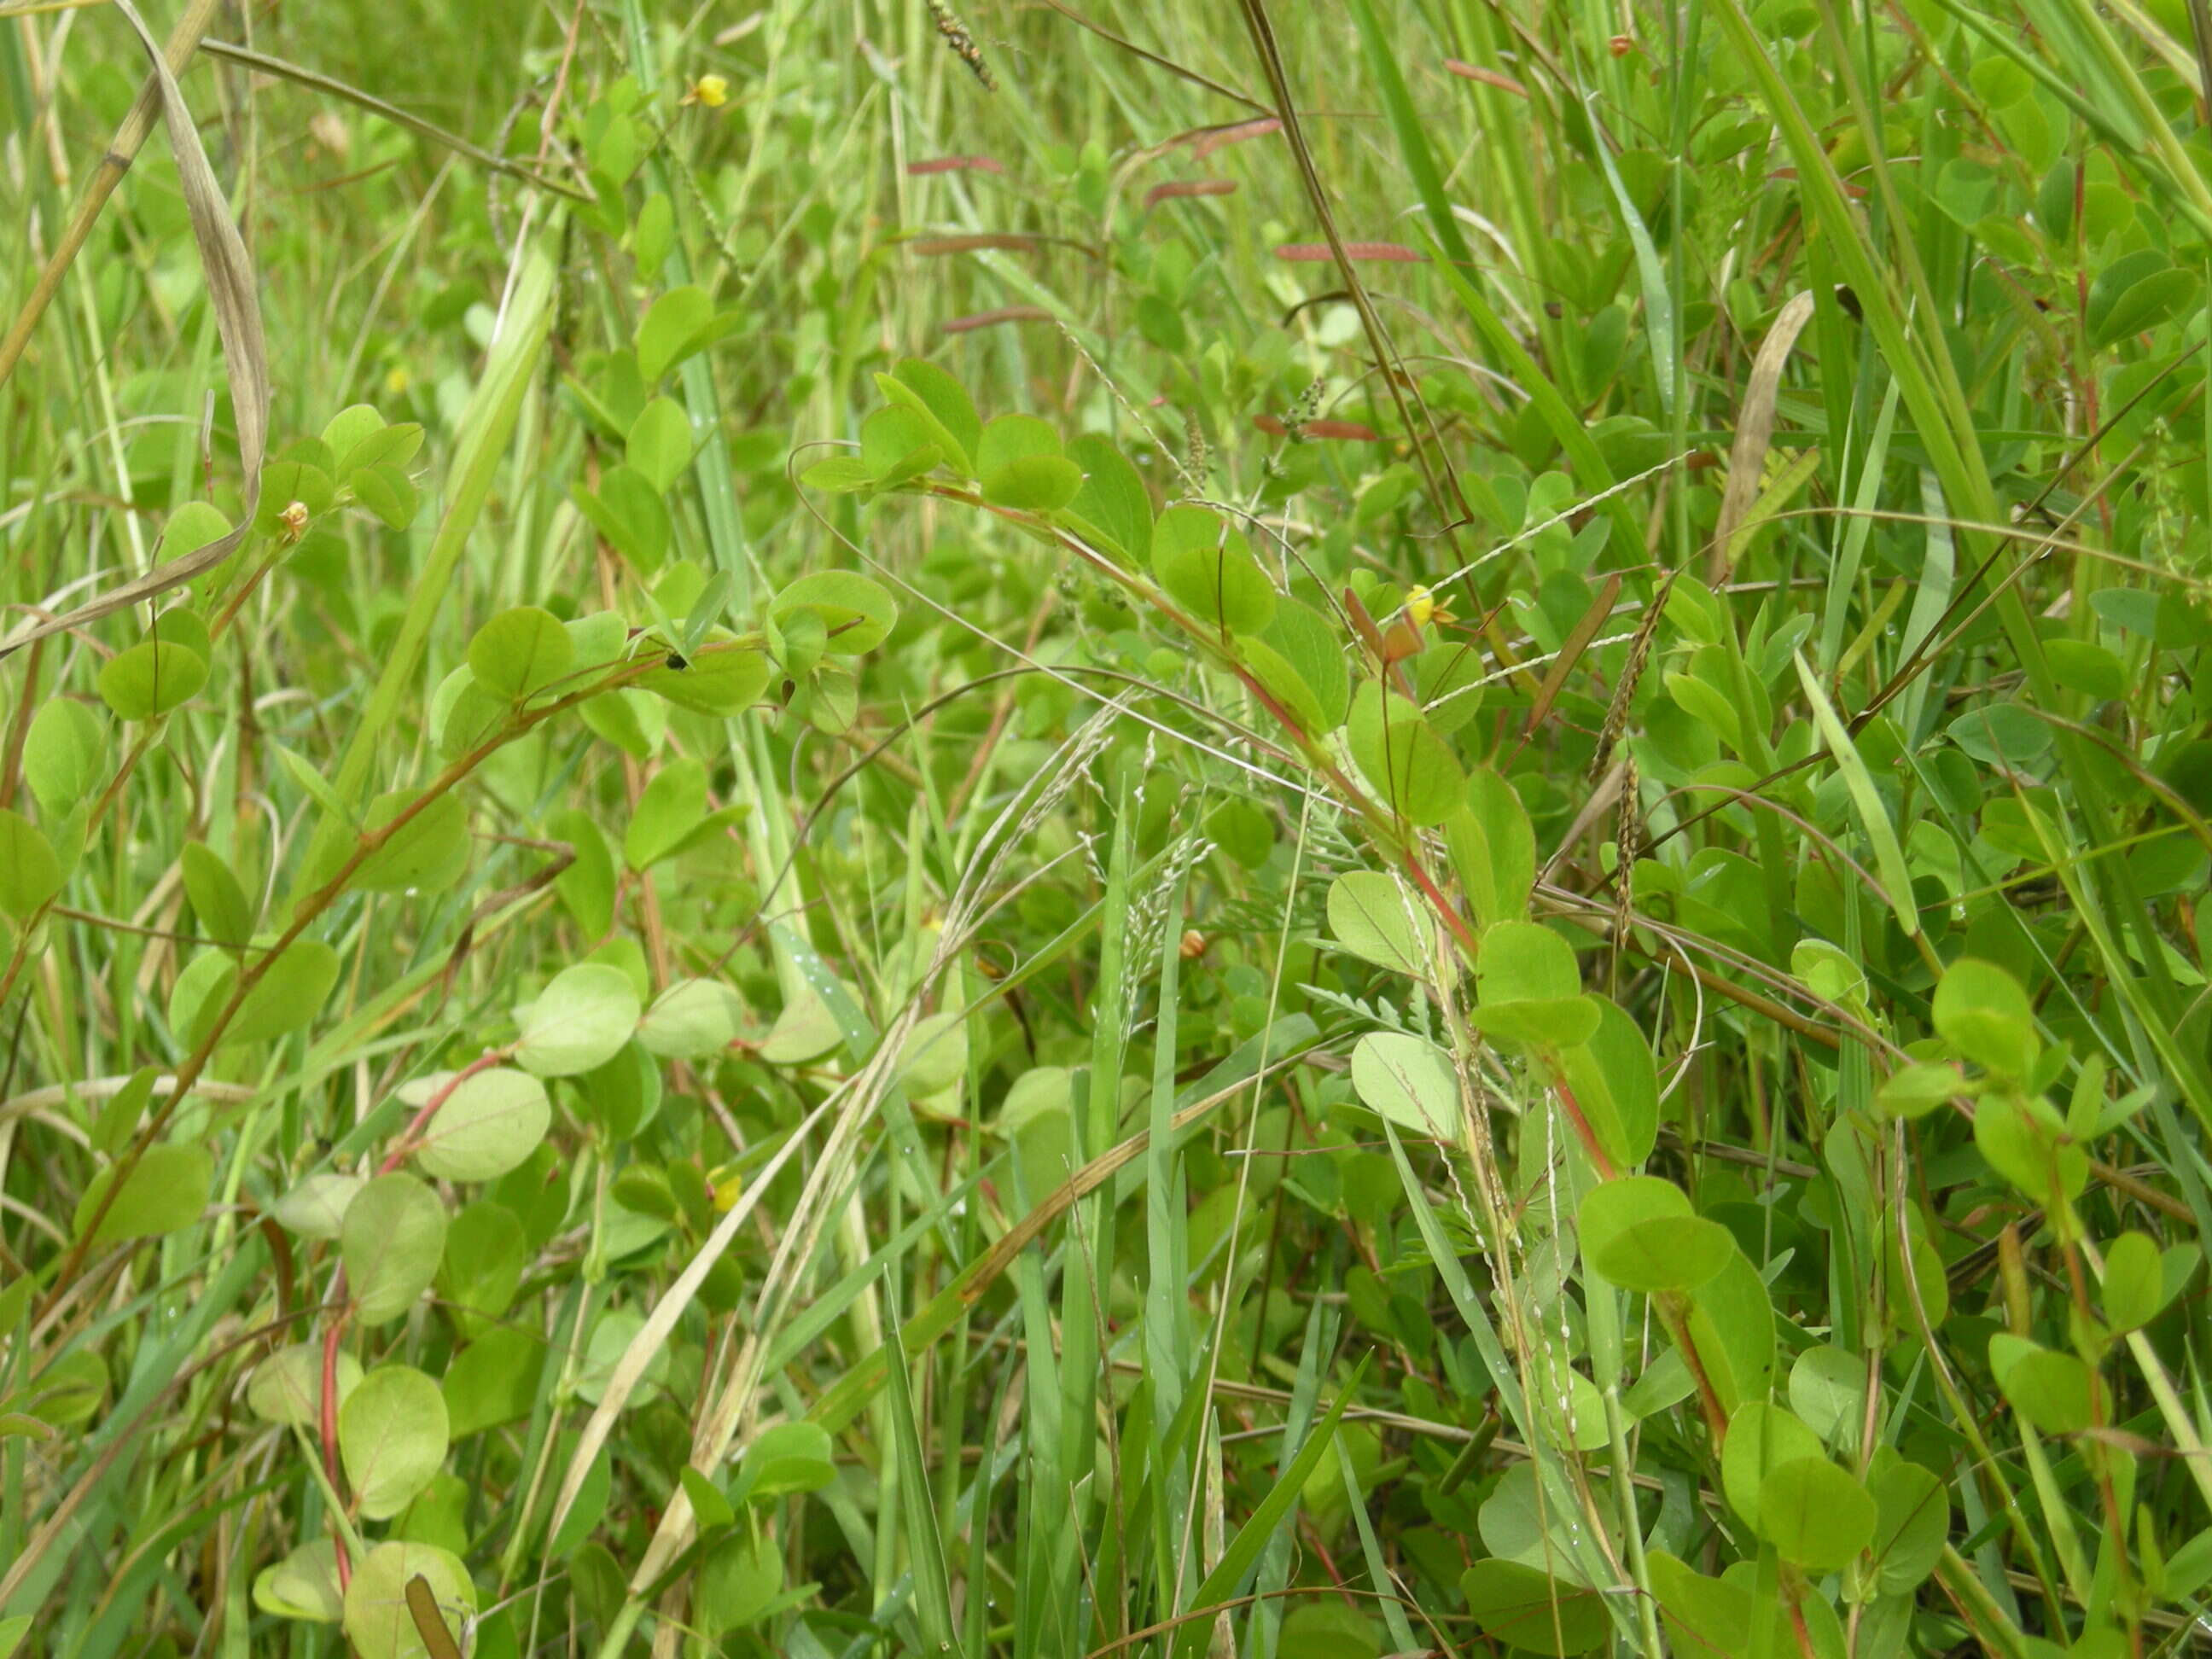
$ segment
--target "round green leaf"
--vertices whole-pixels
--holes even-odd
[[[2002,969],[1972,957],[1962,957],[1948,966],[1937,987],[1931,1012],[1936,1030],[1958,1052],[1987,1070],[2010,1077],[2023,1077],[2033,1069],[2040,1047],[2028,998],[2018,981]]]
[[[408,1583],[418,1575],[425,1579],[447,1616],[449,1632],[477,1607],[477,1589],[461,1560],[451,1553],[431,1544],[389,1540],[376,1546],[356,1566],[344,1598],[344,1631],[361,1659],[434,1659],[419,1636],[405,1598]]]
[[[981,428],[972,451],[978,477],[986,477],[1021,459],[1035,456],[1059,457],[1063,450],[1058,433],[1049,423],[1032,416],[1011,414],[995,417]]]
[[[1672,1183],[1653,1176],[1629,1176],[1594,1187],[1583,1201],[1577,1219],[1583,1259],[1600,1277],[1622,1288],[1648,1293],[1692,1290],[1721,1273],[1735,1249],[1733,1237],[1723,1224],[1695,1215],[1688,1197]]]
[[[1434,1043],[1403,1032],[1373,1032],[1362,1037],[1353,1050],[1351,1066],[1353,1085],[1363,1104],[1413,1133],[1455,1140],[1462,1118],[1459,1082],[1450,1056]]]
[[[812,611],[820,617],[826,632],[825,649],[833,654],[858,655],[873,649],[884,639],[896,622],[897,607],[889,590],[870,578],[843,571],[823,571],[801,577],[780,591],[775,602],[774,613],[780,620],[799,610]]]
[[[336,1238],[340,1235],[344,1211],[365,1182],[364,1177],[325,1171],[307,1174],[273,1206],[270,1211],[281,1225],[304,1238]]]
[[[448,1224],[446,1212],[433,1190],[414,1176],[396,1172],[370,1180],[347,1207],[340,1233],[341,1252],[361,1322],[370,1326],[386,1322],[406,1312],[434,1279],[443,1253]]]
[[[1080,491],[1085,479],[1079,465],[1063,456],[1034,455],[1017,458],[1002,467],[985,474],[980,482],[984,500],[996,505],[1023,511],[1054,512],[1070,504]]]
[[[1604,1643],[1613,1630],[1611,1619],[1599,1595],[1519,1563],[1491,1558],[1477,1561],[1461,1578],[1469,1612],[1486,1635],[1522,1652],[1559,1656],[1583,1654]]]
[[[1756,1532],[1760,1527],[1760,1497],[1767,1473],[1784,1463],[1824,1456],[1822,1443],[1813,1429],[1784,1408],[1754,1398],[1737,1407],[1730,1417],[1722,1453],[1722,1488],[1729,1504]]]
[[[709,1550],[698,1568],[695,1606],[702,1623],[714,1634],[749,1626],[763,1616],[781,1593],[784,1583],[782,1552],[775,1536],[745,1528],[738,1530]]]
[[[2148,1323],[2165,1305],[2166,1290],[2161,1252],[2157,1243],[2146,1234],[2131,1231],[2113,1241],[2106,1251],[2102,1287],[2102,1302],[2107,1322],[2114,1331],[2131,1330]]]
[[[1764,1397],[1773,1367],[1774,1316],[1771,1301],[1759,1273],[1740,1249],[1734,1252],[1721,1272],[1692,1292],[1687,1331],[1706,1376],[1724,1410],[1733,1411],[1746,1400]]]
[[[101,719],[86,704],[71,697],[51,697],[41,702],[26,736],[22,758],[23,774],[41,810],[51,819],[63,817],[100,782],[106,747]]]
[[[465,802],[457,793],[448,793],[434,799],[358,866],[348,884],[356,890],[384,892],[437,892],[458,881],[466,869],[469,854],[468,814]],[[363,828],[371,832],[388,825],[420,799],[421,790],[398,790],[378,796],[365,815]]]
[[[744,1005],[732,988],[718,980],[689,979],[676,982],[654,1000],[637,1028],[637,1042],[647,1051],[660,1057],[695,1060],[722,1053],[744,1028]]]
[[[761,649],[735,647],[727,630],[715,629],[710,633],[708,647],[678,669],[672,659],[641,677],[638,685],[682,708],[716,717],[729,717],[751,706],[767,687],[770,673],[769,659]]]
[[[1152,570],[1170,598],[1200,621],[1226,633],[1256,635],[1267,629],[1276,611],[1278,595],[1241,532],[1224,526],[1213,512],[1194,507],[1177,507],[1163,514],[1154,527]]]
[[[312,1426],[319,1419],[322,1349],[320,1342],[292,1343],[266,1358],[255,1368],[247,1387],[247,1404],[258,1417],[279,1425]],[[341,1347],[337,1353],[333,1378],[340,1409],[362,1376],[362,1367],[352,1354]]]
[[[968,1032],[963,1015],[957,1009],[930,1015],[916,1022],[901,1050],[899,1066],[902,1084],[914,1096],[925,1097],[940,1092],[966,1076],[969,1060]]]
[[[592,1070],[608,1061],[636,1030],[642,1010],[640,998],[627,975],[604,963],[586,963],[568,969],[555,977],[522,1018],[522,1033],[514,1054],[519,1065],[539,1077],[570,1076]]]
[[[828,1431],[817,1424],[802,1419],[775,1425],[762,1431],[744,1451],[740,1474],[748,1502],[763,1503],[793,1493],[819,1491],[835,1480],[834,1443]]]
[[[1790,1370],[1788,1389],[1791,1407],[1821,1442],[1845,1445],[1862,1417],[1868,1378],[1865,1361],[1841,1346],[1826,1345],[1809,1348],[1797,1357]]]
[[[1950,1510],[1942,1484],[1932,1473],[1915,1463],[1900,1461],[1876,1469],[1869,1484],[1877,1508],[1877,1524],[1871,1550],[1878,1571],[1878,1589],[1882,1595],[1901,1595],[1913,1590],[1929,1576],[1940,1561],[1950,1533]]]
[[[252,905],[230,865],[203,842],[191,841],[183,847],[180,860],[182,880],[200,927],[216,944],[241,948],[251,938],[254,912]]]
[[[255,1577],[252,1592],[255,1607],[275,1617],[335,1624],[343,1616],[343,1602],[338,1583],[335,1540],[318,1537],[292,1550],[282,1560],[263,1569]]]
[[[544,1136],[550,1120],[550,1104],[543,1084],[526,1073],[498,1066],[471,1076],[458,1084],[431,1120],[415,1152],[416,1162],[426,1173],[444,1180],[476,1182],[495,1180],[526,1160]],[[437,1073],[410,1083],[398,1091],[410,1108],[422,1105],[451,1079],[451,1073]]]
[[[568,672],[576,656],[574,641],[558,619],[539,606],[518,606],[503,611],[486,623],[469,641],[467,660],[478,686],[493,696],[514,702],[552,683]]]
[[[684,286],[664,294],[651,305],[638,327],[635,346],[638,371],[647,384],[659,380],[672,367],[690,354],[691,342],[706,331],[714,317],[712,298],[697,286]]]
[[[101,698],[119,718],[143,721],[170,711],[196,694],[208,678],[208,660],[185,646],[150,638],[117,654],[103,666],[96,682]]]
[[[27,818],[10,810],[0,807],[0,910],[20,920],[30,915],[58,894],[65,878],[61,864],[47,838]]]
[[[273,1040],[304,1027],[313,1018],[336,983],[341,966],[335,950],[319,940],[301,939],[292,944],[252,986],[222,1037],[225,1045]],[[203,1018],[211,1023],[230,993],[226,986],[220,998],[211,996],[202,1010]]]
[[[1835,1571],[1845,1566],[1873,1540],[1877,1518],[1875,1501],[1852,1475],[1821,1457],[1808,1457],[1778,1464],[1767,1472],[1759,1490],[1759,1529],[1784,1559],[1815,1571]]]
[[[97,1246],[177,1232],[197,1223],[208,1200],[215,1176],[212,1156],[198,1144],[164,1144],[149,1146],[131,1168],[91,1243]],[[88,1182],[76,1207],[73,1231],[82,1233],[114,1181],[118,1165],[103,1168]]]
[[[437,1382],[420,1370],[404,1365],[387,1365],[368,1373],[344,1401],[338,1413],[339,1450],[346,1474],[362,1514],[372,1521],[398,1515],[427,1485],[443,1462],[449,1440],[447,1406]]]
[[[649,403],[633,422],[627,436],[625,459],[659,489],[665,493],[690,464],[693,446],[690,419],[684,404],[673,398],[660,397]]]
[[[2087,1364],[2075,1354],[2045,1348],[2028,1341],[2001,1334],[1990,1340],[1990,1362],[2001,1390],[2023,1418],[2043,1432],[2054,1435],[2075,1433],[2090,1427],[2095,1419],[2095,1376]]]
[[[1378,872],[1353,871],[1338,878],[1330,886],[1326,904],[1331,932],[1344,948],[1360,958],[1382,967],[1425,980],[1431,971],[1431,951],[1425,941],[1433,931],[1417,899],[1387,875]]]
[[[1355,763],[1392,813],[1421,829],[1441,823],[1462,806],[1466,779],[1449,746],[1423,719],[1417,706],[1370,682],[1361,686],[1354,696],[1346,729],[1347,742]]]

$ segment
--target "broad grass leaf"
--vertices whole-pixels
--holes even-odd
[[[435,1545],[410,1541],[388,1541],[376,1545],[356,1566],[344,1598],[344,1632],[361,1659],[433,1659],[419,1636],[406,1600],[407,1583],[416,1576],[425,1579],[440,1606],[468,1613],[476,1612],[478,1599],[473,1581],[459,1558]]]
[[[1363,1104],[1417,1135],[1454,1139],[1458,1133],[1461,1120],[1460,1085],[1450,1056],[1431,1042],[1402,1032],[1372,1032],[1362,1037],[1352,1051],[1351,1070],[1353,1085]]]
[[[321,1397],[322,1347],[319,1341],[291,1344],[263,1359],[252,1373],[247,1388],[247,1405],[262,1419],[283,1425],[312,1426],[319,1419]],[[337,1355],[333,1381],[340,1407],[363,1375],[360,1361],[342,1346]]]
[[[396,1172],[373,1178],[349,1205],[341,1227],[340,1246],[358,1319],[366,1325],[383,1324],[405,1313],[434,1279],[447,1241],[447,1214],[434,1192],[414,1176]]]
[[[214,1181],[214,1161],[208,1151],[198,1143],[166,1143],[149,1146],[124,1176],[123,1183],[90,1241],[94,1247],[178,1232],[198,1222],[208,1201]],[[81,1237],[116,1179],[118,1165],[108,1165],[88,1181],[76,1208],[72,1232]]]
[[[1653,1176],[1629,1176],[1595,1186],[1584,1198],[1577,1218],[1583,1259],[1599,1277],[1624,1289],[1650,1294],[1692,1290],[1719,1273],[1735,1249],[1733,1236],[1720,1224],[1696,1215],[1686,1194],[1670,1182]]]
[[[467,1077],[454,1087],[428,1125],[413,1156],[417,1165],[432,1176],[454,1182],[478,1182],[495,1180],[526,1161],[543,1139],[550,1122],[550,1103],[543,1084],[529,1073],[496,1066]],[[435,1073],[410,1083],[398,1092],[410,1107],[419,1107],[447,1083],[453,1073]]]
[[[343,1468],[362,1513],[371,1520],[384,1520],[400,1512],[428,1483],[442,1464],[448,1446],[448,1414],[438,1383],[422,1371],[406,1365],[386,1365],[367,1374],[347,1398],[338,1413],[338,1442]]]
[[[1485,1634],[1521,1652],[1559,1656],[1584,1654],[1603,1644],[1613,1632],[1612,1620],[1600,1596],[1591,1590],[1574,1586],[1520,1563],[1492,1558],[1479,1561],[1463,1573],[1461,1582],[1469,1613]]]
[[[591,1071],[610,1060],[634,1034],[642,1012],[641,1001],[626,975],[604,963],[584,963],[565,969],[548,984],[522,1020],[522,1033],[514,1053],[518,1064],[539,1077],[565,1077]]]
[[[1821,1456],[1784,1462],[1766,1472],[1759,1488],[1758,1528],[1785,1559],[1817,1571],[1836,1571],[1846,1565],[1873,1540],[1878,1516],[1875,1499],[1853,1476]]]

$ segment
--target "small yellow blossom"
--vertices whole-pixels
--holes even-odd
[[[717,74],[709,74],[696,78],[682,101],[684,105],[696,103],[711,108],[720,108],[727,100],[729,87],[726,77]]]

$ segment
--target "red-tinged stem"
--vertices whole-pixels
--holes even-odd
[[[420,1137],[437,1113],[465,1080],[501,1064],[507,1057],[507,1050],[489,1049],[452,1075],[429,1096],[395,1142],[392,1150],[380,1165],[379,1175],[392,1174],[418,1147]]]

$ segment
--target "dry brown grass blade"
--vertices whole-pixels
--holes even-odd
[[[167,126],[222,343],[244,475],[244,499],[238,525],[231,532],[62,615],[32,625],[0,644],[0,656],[181,586],[228,557],[250,533],[258,511],[270,394],[264,338],[250,260],[167,57],[130,0],[112,0],[149,55],[154,66],[154,95]],[[45,303],[48,275],[55,287],[146,135],[139,115],[149,101],[143,94],[130,112],[54,258],[0,356],[0,379],[5,378]],[[173,37],[169,51],[187,59],[205,30],[212,3],[195,5]]]
[[[486,169],[510,176],[537,187],[584,203],[592,199],[587,191],[551,178],[528,165],[489,151],[449,131],[359,88],[299,64],[221,40],[206,40],[201,48],[205,53],[352,104],[381,118],[466,158]]]
[[[1775,424],[1779,381],[1790,354],[1813,313],[1814,303],[1811,292],[1800,292],[1782,307],[1757,351],[1741,408],[1724,491],[1709,560],[1707,579],[1714,583],[1724,579],[1735,533],[1756,499]]]

